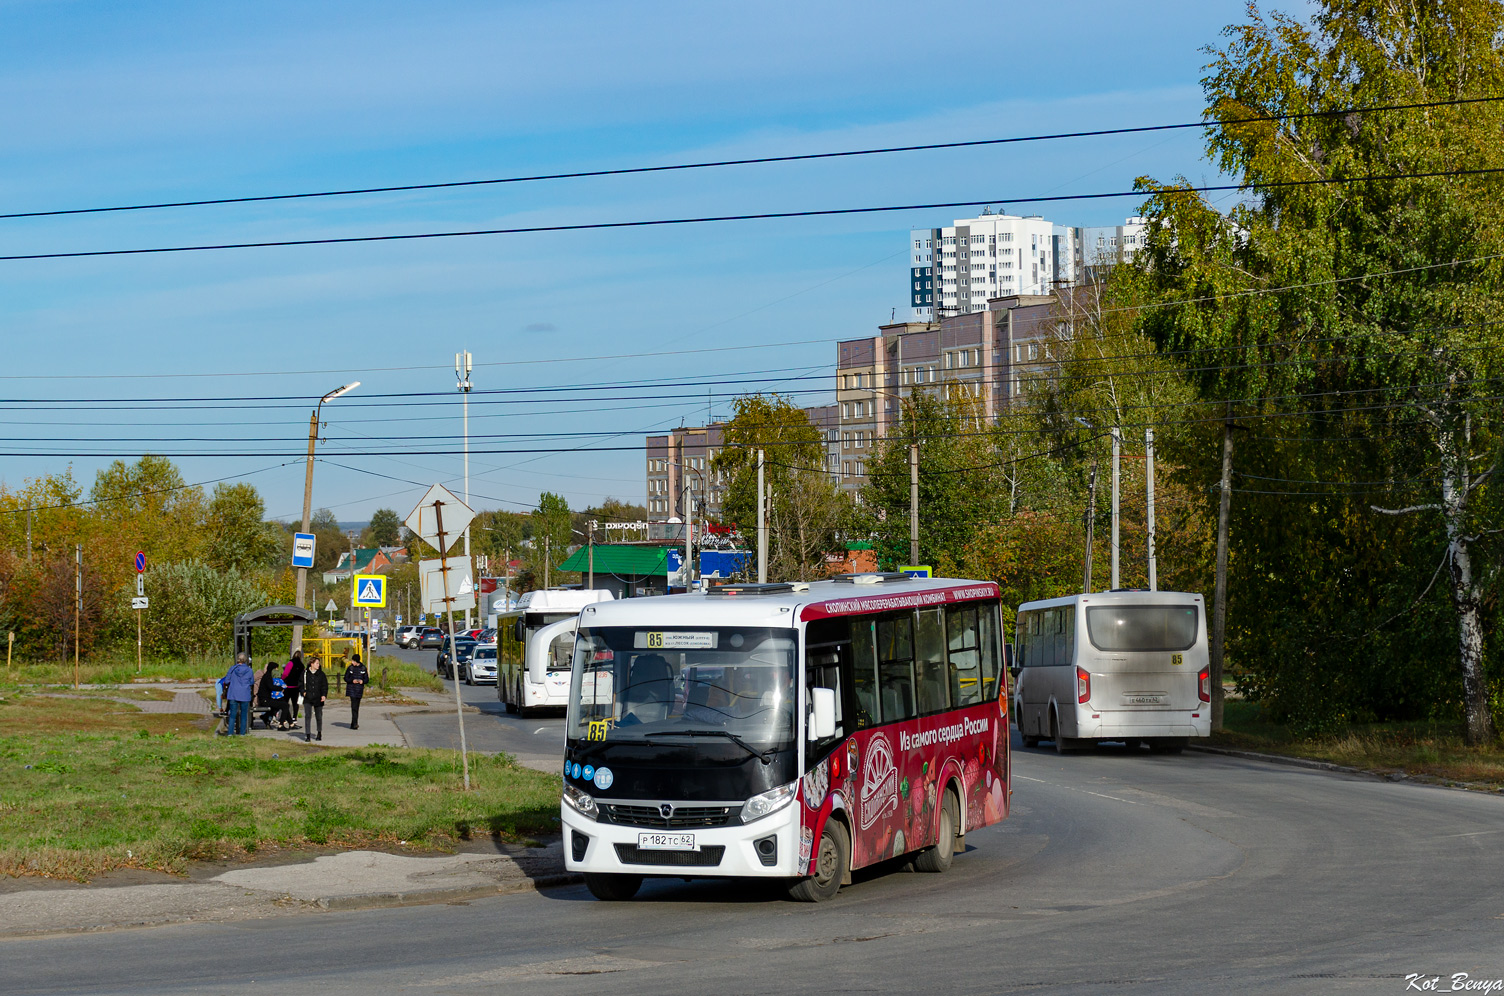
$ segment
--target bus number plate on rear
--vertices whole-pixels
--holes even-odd
[[[692,833],[638,833],[638,850],[689,851],[698,851],[699,847],[696,842],[696,835]]]
[[[1167,703],[1167,696],[1163,694],[1130,693],[1123,696],[1123,705],[1162,705]]]

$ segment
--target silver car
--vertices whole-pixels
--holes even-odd
[[[477,644],[468,661],[461,663],[460,672],[465,683],[470,685],[483,684],[497,684],[497,646],[493,644]]]

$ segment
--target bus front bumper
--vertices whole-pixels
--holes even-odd
[[[628,874],[648,876],[782,878],[796,877],[804,873],[796,868],[800,855],[800,804],[797,799],[776,812],[748,824],[678,830],[662,830],[590,820],[566,802],[561,803],[566,869],[572,872]],[[641,847],[644,835],[693,833],[695,850],[658,850]]]

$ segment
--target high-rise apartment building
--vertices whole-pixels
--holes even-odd
[[[959,219],[946,228],[910,230],[911,288],[913,319],[922,321],[985,310],[989,299],[1010,296],[1046,295],[1077,280],[1077,230],[1053,224],[1038,216],[1023,217],[985,212],[977,218]]]
[[[1078,250],[1077,269],[1081,279],[1087,281],[1097,280],[1114,264],[1130,261],[1145,243],[1146,223],[1142,217],[1128,217],[1122,225],[1076,228]]]

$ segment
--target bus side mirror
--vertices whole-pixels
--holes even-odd
[[[520,617],[514,620],[513,629],[513,640],[520,643],[524,640],[525,630],[523,619]]]
[[[1009,665],[1008,670],[1011,677],[1016,681],[1020,674],[1022,669],[1016,665]]]
[[[836,702],[834,690],[821,687],[811,689],[812,707],[808,733],[808,739],[812,741],[824,740],[835,735],[836,729]]]

